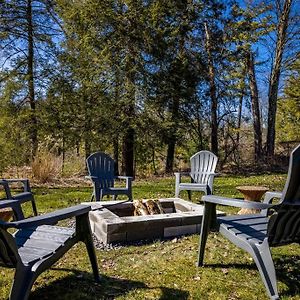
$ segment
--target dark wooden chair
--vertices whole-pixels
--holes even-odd
[[[37,213],[37,210],[35,201],[33,193],[31,191],[30,185],[28,179],[1,179],[0,182],[0,186],[1,184],[4,188],[6,196],[5,199],[15,200],[19,201],[21,204],[30,201],[32,205],[33,212],[36,217]],[[13,194],[10,185],[13,183],[21,183],[23,186],[23,190],[21,193]]]
[[[268,294],[271,299],[279,299],[276,280],[276,274],[274,265],[271,254],[270,247],[274,247],[294,243],[300,243],[300,144],[291,154],[290,159],[288,175],[283,193],[267,193],[265,199],[265,203],[261,203],[235,199],[216,196],[203,196],[204,206],[204,216],[202,220],[202,224],[200,236],[198,266],[203,265],[204,254],[205,246],[209,230],[213,229],[218,231],[236,245],[249,253],[253,258],[257,266]],[[233,206],[243,208],[258,209],[262,210],[260,214],[246,215],[234,215],[216,218],[216,204]],[[276,197],[281,197],[278,204],[267,203]]]
[[[16,268],[9,300],[24,300],[28,299],[31,288],[35,280],[41,273],[49,268],[75,244],[81,241],[85,243],[92,267],[95,279],[99,281],[99,275],[96,257],[93,244],[88,214],[90,210],[90,206],[82,205],[71,207],[43,215],[12,222],[4,222],[0,220],[0,266],[10,268]],[[17,200],[4,200],[0,202],[0,208],[7,207],[12,207],[16,215],[21,219],[20,204]],[[76,216],[76,229],[64,227],[54,226],[58,221]],[[15,233],[11,234],[10,228],[18,229]]]
[[[94,197],[96,201],[101,201],[104,195],[112,195],[115,200],[118,195],[127,195],[130,201],[132,198],[132,177],[124,176],[115,176],[114,171],[114,160],[108,155],[102,152],[97,152],[92,154],[88,157],[86,161],[89,174],[86,178],[91,179],[93,183],[93,188],[92,201]],[[114,187],[115,179],[126,179],[126,187]]]

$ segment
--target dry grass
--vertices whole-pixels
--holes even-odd
[[[60,174],[62,169],[62,158],[58,157],[47,151],[40,151],[34,160],[32,164],[32,172],[33,178],[42,183],[49,182],[55,178],[59,177]]]

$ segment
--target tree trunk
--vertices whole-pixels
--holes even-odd
[[[245,88],[246,90],[245,83],[247,70],[246,66],[243,66],[242,72],[242,76],[240,82],[240,94],[238,110],[237,125],[236,145],[237,152],[239,153],[240,135],[241,126],[242,122],[242,116],[243,104],[243,100],[245,96]]]
[[[262,152],[262,135],[261,126],[260,113],[259,102],[258,91],[255,73],[253,56],[251,50],[249,50],[247,54],[247,65],[249,80],[249,85],[251,97],[251,103],[253,120],[254,138],[254,146],[255,160],[257,161],[261,158]]]
[[[283,10],[281,14],[277,31],[277,39],[275,57],[272,69],[270,80],[268,98],[269,107],[268,112],[268,126],[266,148],[266,153],[268,157],[273,157],[275,148],[275,126],[276,120],[277,102],[279,82],[281,69],[283,52],[285,47],[288,24],[289,20],[289,16],[292,3],[292,0],[286,0],[284,4]]]
[[[167,151],[166,166],[166,173],[170,174],[171,173],[173,172],[173,168],[175,152],[175,144],[176,146],[175,136],[173,139],[172,137],[169,139]]]
[[[119,67],[119,61],[116,59],[117,60],[116,65],[114,68],[115,80],[115,84],[114,88],[115,88],[114,92],[115,102],[114,100],[115,107],[113,115],[114,119],[117,123],[117,125],[120,121],[119,115],[120,111],[120,103],[119,103],[121,96],[120,90],[121,84],[121,77]],[[119,170],[119,131],[115,128],[114,127],[115,134],[112,135],[113,139],[113,143],[114,161],[115,163],[114,168],[115,176],[119,176],[120,175]],[[113,55],[117,58],[121,57],[120,56],[118,51],[116,51]]]
[[[37,123],[36,112],[35,98],[34,79],[34,49],[33,34],[32,11],[32,0],[27,0],[26,20],[27,22],[27,40],[28,44],[27,67],[28,92],[28,94],[30,107],[31,111],[30,115],[31,117],[30,136],[32,145],[31,154],[32,160],[35,157],[38,149]]]
[[[211,106],[211,151],[217,155],[218,155],[218,125],[217,114],[218,104],[216,92],[215,77],[215,71],[213,63],[211,38],[209,30],[207,25],[206,23],[204,24],[205,30],[205,34],[206,38],[205,42],[205,46],[207,54],[208,66],[208,73],[210,90]]]
[[[122,150],[123,160],[124,172],[126,176],[135,176],[134,171],[134,155],[135,133],[134,125],[135,115],[135,99],[136,87],[135,89],[136,72],[135,68],[136,62],[136,53],[132,45],[128,43],[128,49],[125,66],[125,77],[124,82],[125,90],[125,103],[123,103],[124,114],[125,118],[123,123],[124,125],[125,131],[123,139],[123,152]]]
[[[87,158],[91,153],[91,144],[90,140],[88,136],[88,134],[85,134],[84,144],[85,152],[85,158]]]
[[[124,136],[123,143],[123,159],[125,175],[134,177],[134,150],[135,134],[135,130],[131,127],[129,127],[126,131]]]
[[[113,141],[114,163],[114,168],[115,176],[119,176],[119,137],[120,136],[116,135]]]
[[[237,128],[238,132],[237,130],[236,141],[237,146],[239,149],[240,137],[241,124],[242,118],[242,112],[243,102],[244,94],[243,92],[240,96],[239,102],[238,113]]]
[[[84,88],[83,86],[84,91],[83,92],[83,96],[84,116],[84,129],[83,136],[84,140],[85,158],[87,158],[91,153],[91,134],[92,130],[91,117],[91,112],[89,100],[88,96],[86,96],[85,86]]]
[[[168,135],[167,143],[168,147],[167,150],[166,167],[165,169],[166,173],[172,173],[173,171],[174,160],[175,152],[175,148],[177,140],[177,132],[179,113],[179,104],[180,102],[179,97],[175,96],[171,105],[172,106],[168,108],[171,112],[172,126]]]
[[[155,148],[156,147],[152,146],[152,165],[153,167],[154,175],[158,175],[157,168],[156,170],[155,155]]]

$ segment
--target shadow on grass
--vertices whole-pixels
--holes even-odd
[[[280,296],[292,296],[299,295],[300,293],[300,256],[289,256],[283,255],[278,258],[274,260],[276,270],[277,278],[280,281],[284,283],[287,287],[287,289],[280,293]]]
[[[279,292],[281,296],[287,296],[291,297],[293,296],[300,295],[300,256],[294,256],[280,255],[279,258],[274,259],[275,268],[276,272],[277,280],[283,282],[287,286],[286,290]],[[254,270],[258,271],[257,267],[255,263],[250,264],[228,263],[229,264],[223,263],[219,263],[215,264],[205,264],[204,267],[215,268],[221,268],[219,269],[228,268],[243,269]]]
[[[188,300],[189,292],[178,289],[163,287],[149,287],[143,282],[119,278],[115,278],[101,275],[101,281],[98,283],[95,282],[92,274],[85,272],[76,270],[51,268],[54,270],[59,270],[72,271],[74,274],[63,277],[41,287],[37,288],[31,292],[29,299],[31,300],[50,299],[60,300],[65,299],[65,300],[72,299],[72,300],[79,299],[83,300],[87,299],[108,300],[112,300],[133,290],[142,290],[161,289],[162,293],[160,300],[176,299],[181,300]]]
[[[214,264],[204,264],[203,268],[207,267],[215,269],[231,269],[229,268],[241,269],[256,270],[257,268],[255,264],[251,264],[233,263],[227,263],[229,264],[223,263],[218,263]]]

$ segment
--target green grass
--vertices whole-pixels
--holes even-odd
[[[205,266],[200,268],[196,267],[198,240],[198,234],[179,238],[175,240],[155,241],[138,245],[134,244],[108,251],[102,250],[97,250],[97,255],[102,281],[98,284],[94,283],[87,255],[84,248],[81,244],[75,246],[51,269],[40,276],[33,287],[30,299],[145,299],[181,299],[268,299],[263,285],[255,265],[249,255],[226,240],[221,235],[213,233],[209,235],[206,249]],[[299,246],[293,245],[273,249],[273,255],[277,272],[279,292],[283,299],[300,299],[300,263]],[[89,199],[91,188],[76,187],[56,189],[34,188],[38,208],[41,213],[76,204]],[[216,178],[214,194],[219,195],[241,197],[235,187],[239,185],[256,184],[268,186],[272,190],[282,190],[285,179],[285,175],[264,175],[262,176],[237,177],[229,176]],[[134,182],[133,189],[135,198],[173,197],[174,193],[174,178],[159,178]],[[14,271],[0,268],[0,298],[4,300],[8,297]],[[192,201],[198,202],[201,195],[194,192]],[[237,210],[220,207],[218,208],[229,213]],[[181,196],[187,200],[187,194],[183,191]],[[26,205],[26,213],[30,214],[30,208]]]

